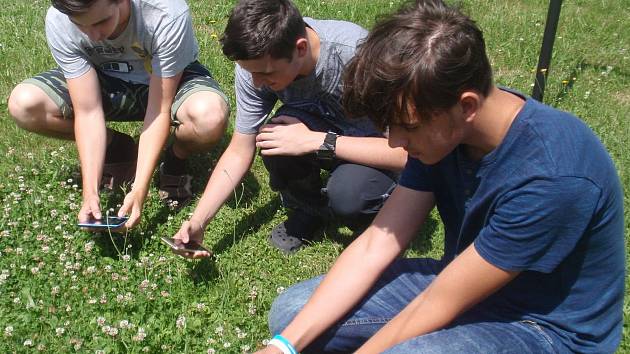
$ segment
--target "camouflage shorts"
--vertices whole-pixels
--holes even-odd
[[[103,109],[107,121],[142,121],[145,115],[148,98],[149,85],[136,84],[106,75],[97,70],[101,91]],[[209,91],[219,94],[228,104],[228,100],[217,82],[203,65],[196,61],[187,66],[184,70],[171,109],[171,118],[173,126],[179,124],[176,117],[177,110],[188,97],[194,93],[201,91]],[[56,103],[65,119],[73,119],[74,114],[69,93],[64,75],[58,67],[37,75],[23,82],[38,86]]]

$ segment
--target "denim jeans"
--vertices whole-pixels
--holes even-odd
[[[338,323],[324,333],[301,352],[306,353],[346,353],[353,352],[390,320],[430,284],[442,268],[441,262],[430,259],[398,259],[387,269],[366,297]],[[528,321],[497,320],[497,313],[487,316],[473,309],[458,318],[444,329],[410,339],[389,349],[384,353],[395,354],[424,353],[516,353],[520,354],[535,353],[558,353],[561,349],[555,348],[551,337],[536,323]],[[323,278],[319,276],[290,287],[274,301],[269,316],[269,326],[272,334],[280,333],[303,307]]]

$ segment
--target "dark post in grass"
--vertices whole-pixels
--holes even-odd
[[[538,101],[542,101],[547,77],[549,70],[554,42],[561,8],[562,0],[550,0],[550,1],[543,38],[535,79],[534,87],[532,93],[532,97]]]

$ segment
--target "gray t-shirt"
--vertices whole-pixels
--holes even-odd
[[[47,13],[45,26],[48,45],[56,62],[68,79],[79,77],[93,67],[108,75],[130,82],[148,85],[151,73],[161,77],[171,77],[176,75],[198,57],[198,46],[195,38],[188,6],[184,0],[130,0],[131,9],[130,18],[126,28],[116,39],[93,42],[71,22],[68,16],[51,7]]]
[[[316,32],[320,40],[320,51],[315,70],[309,75],[294,81],[288,87],[281,91],[274,91],[266,87],[256,88],[252,82],[252,75],[237,64],[235,71],[235,86],[237,106],[236,121],[236,131],[245,134],[255,134],[264,122],[278,100],[286,106],[302,109],[326,120],[341,131],[344,136],[381,136],[368,118],[346,119],[340,101],[342,90],[342,75],[344,67],[354,55],[357,43],[367,35],[367,31],[363,28],[350,22],[331,20],[317,20],[310,18],[304,18],[305,22]]]

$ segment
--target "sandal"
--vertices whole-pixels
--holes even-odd
[[[172,209],[177,209],[181,208],[189,203],[193,196],[191,184],[192,176],[187,174],[181,175],[169,175],[164,173],[163,162],[159,168],[159,192],[158,192],[160,199],[164,202]]]
[[[113,163],[106,163],[103,165],[103,169],[100,187],[107,190],[112,191],[119,188],[133,183],[135,176],[137,160],[130,161]]]
[[[322,218],[310,215],[298,210],[294,210],[285,221],[275,226],[272,230],[268,240],[273,246],[286,253],[292,253],[301,248],[304,244],[312,239],[317,231],[323,228],[324,222]]]

